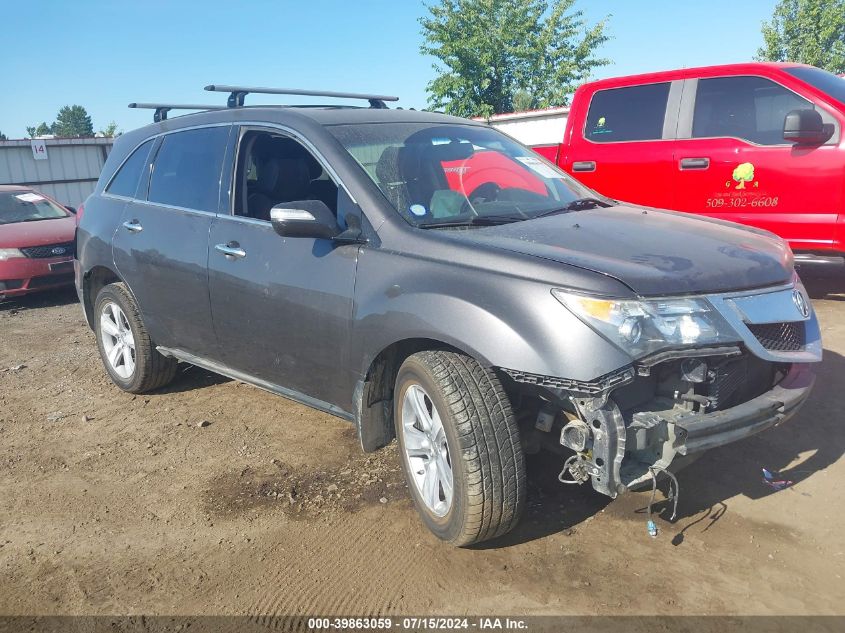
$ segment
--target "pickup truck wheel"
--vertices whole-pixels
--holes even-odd
[[[147,333],[135,301],[125,285],[121,283],[113,283],[102,288],[98,294],[95,303],[95,330],[99,352],[104,366],[112,381],[123,390],[132,393],[142,393],[160,388],[173,380],[177,369],[177,360],[162,355],[156,350]]]
[[[416,508],[428,528],[441,539],[458,546],[466,546],[503,535],[517,525],[525,504],[526,492],[525,464],[516,422],[510,403],[497,377],[468,356],[447,351],[425,351],[410,356],[399,369],[394,392],[394,418],[403,467]]]

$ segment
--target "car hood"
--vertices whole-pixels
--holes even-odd
[[[46,245],[73,241],[75,237],[75,229],[76,223],[73,215],[64,218],[6,224],[0,224],[0,248],[15,248]]]
[[[680,213],[623,205],[573,212],[498,226],[443,232],[453,239],[470,244],[481,244],[574,266],[614,277],[642,296],[727,292],[789,282],[792,274],[791,252],[785,242],[773,234],[727,222],[702,218]]]

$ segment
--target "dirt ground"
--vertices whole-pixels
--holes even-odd
[[[529,510],[519,528],[503,540],[474,549],[456,550],[435,540],[416,517],[398,468],[395,445],[369,457],[361,453],[350,424],[245,385],[188,367],[166,391],[137,397],[122,393],[108,381],[72,290],[0,304],[0,614],[427,614],[845,614],[845,568],[845,295],[817,301],[826,350],[814,394],[796,419],[783,426],[707,454],[680,474],[681,495],[678,521],[658,520],[659,538],[648,538],[643,510],[649,493],[630,493],[610,502],[586,487],[570,488],[556,482],[557,459],[531,461]],[[761,482],[762,466],[796,483],[776,492]]]

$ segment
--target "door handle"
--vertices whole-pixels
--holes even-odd
[[[594,172],[596,169],[596,161],[577,161],[572,163],[572,170],[575,172]]]
[[[217,244],[214,248],[224,254],[227,258],[236,259],[244,258],[246,256],[246,252],[242,249],[240,247],[237,242],[230,242],[226,244]]]
[[[709,168],[710,164],[710,159],[705,157],[700,158],[685,158],[680,160],[680,170],[705,170]]]
[[[134,220],[128,221],[123,223],[123,227],[127,229],[130,233],[137,233],[142,231],[143,229],[142,225],[139,223],[137,219],[132,219]]]

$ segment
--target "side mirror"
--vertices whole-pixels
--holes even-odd
[[[74,207],[66,205],[64,205],[64,208],[72,214],[75,215],[77,214],[77,209]]]
[[[783,138],[788,141],[798,145],[805,145],[810,146],[821,145],[831,138],[833,131],[832,126],[825,125],[819,112],[810,108],[792,110],[786,115],[784,123]]]
[[[324,202],[317,200],[304,200],[281,203],[273,207],[270,211],[270,220],[273,227],[278,234],[285,237],[305,237],[319,239],[334,239],[340,232],[336,218]]]

